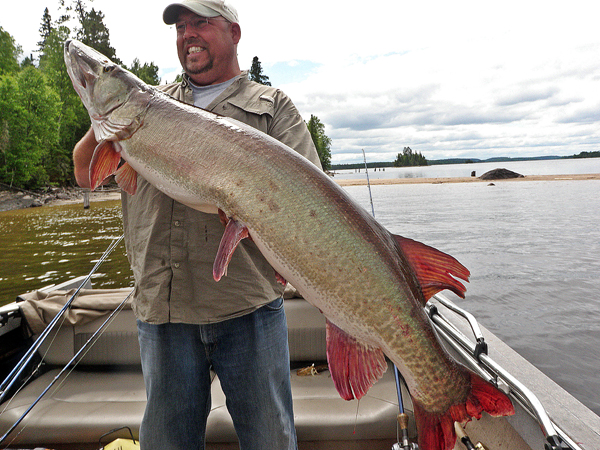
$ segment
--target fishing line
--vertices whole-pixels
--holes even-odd
[[[59,386],[56,388],[55,392],[62,386],[67,378],[103,333],[109,324],[111,324],[118,313],[122,310],[134,291],[133,288],[122,302],[113,310],[109,316],[79,350],[73,357],[53,379],[48,385],[4,435],[0,439],[0,444],[15,430],[28,414],[68,369],[71,368]],[[23,432],[27,425],[18,432],[9,445]]]
[[[0,386],[0,403],[4,402],[6,396],[17,380],[31,361],[39,348],[47,338],[53,329],[69,308],[83,287],[91,278],[100,266],[107,258],[121,241],[125,237],[122,235],[118,238],[114,239],[109,246],[98,260],[90,272],[69,299],[48,325],[13,369]]]

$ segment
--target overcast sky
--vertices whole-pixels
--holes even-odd
[[[406,145],[428,158],[565,155],[600,150],[600,54],[599,9],[593,0],[561,2],[519,0],[511,1],[383,0],[375,3],[320,0],[297,2],[281,0],[234,0],[239,13],[242,37],[238,50],[241,67],[249,70],[253,56],[258,56],[273,85],[288,93],[306,121],[313,113],[326,125],[326,133],[332,140],[332,163],[361,162],[363,148],[369,161],[392,161]],[[158,65],[163,82],[172,81],[180,69],[175,46],[175,29],[162,23],[162,12],[168,1],[87,0],[87,5],[103,12],[117,56],[129,65],[135,57]],[[30,0],[25,3],[4,0],[0,9],[0,24],[22,46],[25,56],[36,50],[42,16],[46,5],[55,20],[57,0]]]

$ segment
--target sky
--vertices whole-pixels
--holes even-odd
[[[569,155],[600,150],[600,33],[598,29],[598,8],[593,0],[562,2],[527,0],[511,1],[383,0],[370,4],[323,0],[305,0],[301,3],[278,0],[239,0],[231,2],[238,10],[242,35],[237,53],[242,69],[248,69],[256,55],[273,85],[288,94],[306,121],[315,114],[325,126],[325,133],[331,138],[332,164],[363,162],[363,148],[368,161],[393,161],[406,146],[430,159]],[[103,12],[117,56],[128,65],[135,58],[158,65],[162,82],[171,82],[181,70],[176,53],[174,28],[162,23],[162,11],[171,2],[158,0],[140,2],[117,0],[88,0],[87,5]],[[56,20],[58,0],[28,0],[26,12],[17,1],[4,2],[0,8],[0,25],[14,37],[26,56],[36,50],[43,11],[47,7]]]

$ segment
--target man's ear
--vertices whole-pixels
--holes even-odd
[[[232,23],[231,26],[232,39],[234,44],[238,44],[241,37],[241,29],[238,23]]]

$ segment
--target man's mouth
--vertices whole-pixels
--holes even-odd
[[[193,54],[199,53],[204,51],[207,50],[203,47],[195,46],[193,46],[188,48],[187,53],[188,55]]]

